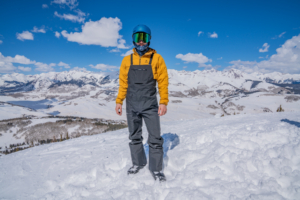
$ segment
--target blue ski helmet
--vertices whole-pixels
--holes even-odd
[[[136,26],[133,30],[133,32],[132,37],[133,35],[134,34],[138,32],[144,32],[150,35],[150,40],[151,38],[151,32],[150,28],[145,25],[140,25]]]

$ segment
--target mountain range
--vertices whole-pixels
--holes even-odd
[[[253,73],[249,74],[235,69],[224,71],[210,70],[180,71],[172,69],[168,69],[169,81],[169,102],[168,107],[169,113],[175,113],[161,118],[166,121],[177,119],[195,118],[222,115],[268,112],[275,112],[281,104],[286,111],[293,111],[298,109],[300,89],[300,74],[284,74],[277,72],[267,74],[257,73]],[[112,119],[126,119],[125,114],[120,117],[114,113],[115,101],[118,91],[118,71],[106,72],[94,72],[83,70],[72,70],[61,72],[51,72],[32,75],[26,75],[17,73],[0,75],[0,90],[2,109],[6,106],[16,106],[27,107],[23,101],[30,101],[37,104],[40,101],[47,99],[52,101],[47,102],[47,109],[43,110],[39,108],[30,107],[34,112],[53,113],[64,116],[76,116]],[[28,113],[28,109],[26,112],[20,111],[19,115]],[[5,118],[4,113],[1,118]]]

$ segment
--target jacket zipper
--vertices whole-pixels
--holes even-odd
[[[139,61],[139,65],[141,65],[141,56],[138,57],[140,57]]]

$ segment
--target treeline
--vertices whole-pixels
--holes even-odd
[[[38,139],[37,143],[33,142],[33,141],[25,143],[24,141],[23,143],[11,144],[9,146],[9,148],[5,147],[5,150],[1,151],[0,150],[0,153],[2,153],[6,155],[12,153],[23,150],[36,146],[52,143],[57,142],[61,142],[70,139],[68,132],[64,138],[63,139],[62,134],[60,134],[60,138],[56,139],[58,138],[53,137],[53,139],[39,140]],[[1,150],[1,146],[0,149]]]

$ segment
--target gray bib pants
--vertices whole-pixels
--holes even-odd
[[[153,77],[153,74],[151,65],[153,54],[152,54],[148,65],[133,65],[132,54],[131,55],[131,63],[130,68],[128,74],[128,87],[126,97],[126,106],[127,120],[129,132],[129,138],[131,141],[129,144],[130,148],[132,161],[133,165],[142,166],[146,165],[147,161],[142,141],[143,141],[142,132],[142,119],[144,119],[149,134],[148,138],[149,150],[149,169],[152,171],[162,171],[163,155],[163,138],[161,137],[160,120],[158,113],[158,106],[156,85],[156,81]]]

